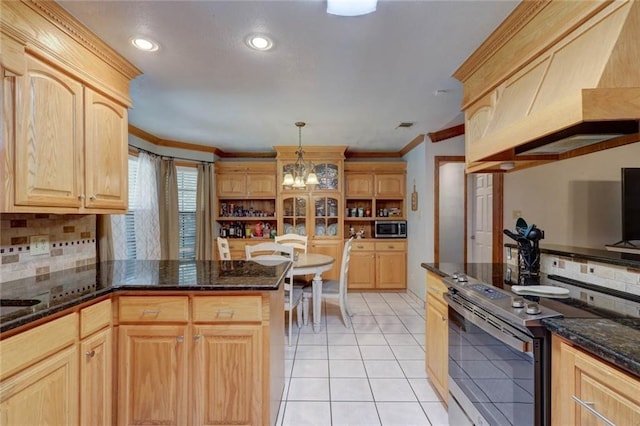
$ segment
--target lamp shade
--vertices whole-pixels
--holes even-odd
[[[376,11],[377,4],[377,0],[327,0],[327,13],[342,16],[356,16],[368,14]]]
[[[286,173],[284,176],[283,181],[283,185],[290,186],[292,186],[294,183],[294,179],[292,174],[290,173]]]
[[[311,185],[315,185],[319,184],[319,182],[317,176],[314,172],[310,172],[307,177],[306,182],[306,184]]]

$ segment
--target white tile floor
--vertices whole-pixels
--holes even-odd
[[[447,412],[425,373],[424,303],[409,293],[349,293],[349,299],[354,315],[352,328],[345,328],[340,318],[339,308],[334,301],[323,302],[322,331],[314,334],[311,324],[298,329],[294,323],[292,347],[285,346],[285,390],[276,425],[291,426],[308,425],[383,426],[448,425]]]

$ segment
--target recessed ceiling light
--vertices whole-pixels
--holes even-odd
[[[160,48],[157,43],[147,38],[137,37],[133,37],[131,40],[132,45],[140,50],[151,52],[156,51]]]
[[[273,46],[271,39],[264,35],[253,34],[247,37],[246,42],[249,47],[255,50],[264,51],[270,50]]]
[[[356,16],[368,14],[376,11],[377,4],[377,0],[327,0],[327,13],[342,16]]]

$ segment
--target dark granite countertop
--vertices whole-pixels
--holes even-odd
[[[634,268],[640,268],[640,254],[624,253],[605,250],[607,249],[598,249],[558,245],[540,243],[540,252],[544,254],[549,254],[567,257],[577,259],[590,260],[603,263]],[[517,244],[513,243],[507,243],[503,245],[506,247],[517,249]]]
[[[640,377],[640,318],[632,318],[615,312],[594,308],[589,305],[575,301],[572,305],[584,312],[585,317],[573,318],[552,318],[542,320],[543,325],[552,332],[561,336],[599,357],[635,375]],[[507,264],[421,263],[422,267],[443,277],[449,276],[455,272],[463,272],[469,276],[503,289],[509,289],[510,284],[509,280],[505,280],[508,268],[517,269]],[[565,278],[554,279],[542,273],[541,278],[541,284],[558,284],[559,282],[595,291],[597,286]],[[621,292],[613,290],[598,288],[601,293],[619,297]],[[625,299],[638,302],[637,295],[628,294]]]
[[[603,318],[562,318],[556,319],[552,318],[542,320],[543,324],[552,332],[572,342],[593,354],[635,375],[640,377],[640,318],[615,318],[611,319]]]
[[[173,291],[272,291],[277,289],[291,266],[291,262],[262,262],[239,260],[230,261],[111,261],[8,282],[0,284],[0,299],[33,300],[34,305],[25,307],[0,306],[0,332],[4,332],[118,290]]]

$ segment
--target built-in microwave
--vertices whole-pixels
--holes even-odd
[[[375,221],[374,228],[374,234],[375,238],[407,238],[407,222],[404,220],[386,220],[384,221]]]

